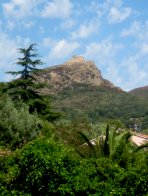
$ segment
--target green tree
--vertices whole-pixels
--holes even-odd
[[[29,141],[35,138],[41,131],[42,122],[41,121],[37,116],[36,114],[30,114],[27,105],[20,102],[20,107],[16,108],[11,100],[8,96],[4,96],[0,98],[0,145],[13,149],[17,148],[15,147],[20,147]]]
[[[121,157],[127,153],[126,148],[129,143],[129,137],[132,135],[128,132],[118,133],[116,129],[111,131],[108,124],[105,131],[105,134],[101,135],[94,140],[93,142],[87,138],[87,136],[81,132],[78,133],[82,136],[82,137],[86,143],[77,148],[77,151],[83,156],[95,156],[93,157],[103,156],[108,157],[113,159],[117,159],[121,160]],[[93,144],[94,142],[95,144],[95,145]]]
[[[6,72],[13,75],[19,76],[19,78],[8,83],[5,91],[11,96],[12,100],[16,103],[20,100],[24,102],[29,106],[29,110],[31,113],[36,112],[42,117],[50,121],[53,121],[59,118],[60,115],[51,111],[51,109],[49,99],[46,98],[39,93],[39,88],[42,86],[39,84],[37,84],[36,79],[34,76],[38,74],[39,69],[37,69],[37,66],[43,64],[42,60],[37,59],[38,55],[35,48],[36,44],[32,44],[26,49],[22,48],[18,49],[21,55],[23,56],[20,58],[17,59],[19,60],[15,63],[23,68],[21,69],[23,70],[16,71],[12,71]]]
[[[148,147],[148,145],[147,143],[139,147],[134,146],[131,141],[130,138],[132,136],[130,132],[128,131],[119,132],[118,129],[111,130],[109,127],[109,125],[107,125],[106,130],[104,135],[101,135],[93,140],[89,140],[87,136],[84,133],[80,132],[79,133],[84,140],[85,142],[83,145],[76,147],[76,151],[83,157],[89,157],[87,158],[93,157],[97,158],[98,157],[105,157],[111,159],[117,163],[118,163],[118,165],[124,168],[126,168],[129,166],[127,165],[133,164],[137,152],[143,149]]]
[[[9,156],[5,157],[0,157],[0,178],[1,182],[0,191],[0,195],[45,195],[95,195],[99,196],[106,195],[127,195],[131,196],[140,195],[145,195],[148,191],[147,181],[148,177],[147,162],[147,157],[146,153],[140,153],[138,160],[137,158],[138,152],[135,157],[136,157],[137,161],[127,169],[121,167],[114,161],[105,156],[104,157],[84,159],[80,157],[70,148],[69,148],[51,138],[40,137],[24,146],[21,150],[18,150]]]
[[[8,92],[10,96],[11,94],[12,99],[15,100],[21,99],[26,102],[30,99],[36,98],[40,98],[40,97],[36,90],[35,90],[37,87],[33,81],[36,79],[33,76],[33,74],[37,73],[38,69],[37,70],[36,66],[43,64],[41,60],[37,59],[38,55],[36,52],[35,47],[36,44],[31,44],[27,49],[21,48],[18,49],[21,55],[23,56],[20,58],[17,59],[19,60],[15,63],[23,68],[21,69],[23,70],[15,71],[10,71],[6,73],[18,76],[19,76],[19,79],[14,80],[9,83],[8,82],[8,87],[9,91]]]
[[[22,53],[23,57],[17,59],[19,60],[15,63],[23,67],[23,70],[19,71],[12,71],[6,72],[11,74],[14,75],[20,75],[20,78],[23,79],[33,78],[33,79],[35,78],[31,75],[32,73],[32,71],[36,71],[39,70],[35,67],[44,63],[42,61],[38,59],[33,59],[38,57],[38,53],[37,55],[36,50],[34,47],[37,45],[35,44],[31,44],[27,49],[21,48],[18,49],[21,55]]]

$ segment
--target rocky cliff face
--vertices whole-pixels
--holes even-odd
[[[92,86],[97,86],[95,87],[102,86],[112,88],[117,88],[112,83],[107,80],[103,79],[100,70],[98,70],[95,64],[91,61],[85,61],[84,57],[78,56],[74,56],[74,57],[65,63],[64,64],[55,66],[42,70],[39,77],[38,78],[39,81],[44,83],[48,85],[43,89],[43,93],[48,94],[53,94],[58,93],[64,89],[67,88],[72,88],[77,84],[84,84]]]

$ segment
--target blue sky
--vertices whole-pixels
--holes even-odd
[[[148,0],[0,0],[0,81],[8,81],[12,77],[4,72],[18,69],[18,67],[15,63],[17,58],[20,56],[16,48],[27,47],[32,43],[36,43],[38,51],[44,64],[43,68],[63,63],[69,59],[74,55],[80,55],[84,56],[86,60],[93,60],[102,73],[103,77],[111,81],[117,86],[119,86],[125,90],[129,90],[138,87],[148,85],[148,4]]]

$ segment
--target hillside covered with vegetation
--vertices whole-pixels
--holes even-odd
[[[63,113],[64,117],[68,119],[76,119],[83,118],[95,123],[107,119],[119,119],[129,127],[131,125],[134,123],[132,119],[139,119],[142,124],[142,129],[146,129],[148,125],[147,123],[148,117],[148,103],[146,98],[137,97],[123,91],[119,91],[116,89],[101,87],[94,87],[86,85],[75,84],[72,89],[67,88],[61,93],[52,96],[52,103],[54,108],[59,112]]]
[[[81,85],[77,83],[69,88],[51,96],[42,94],[43,83],[36,82],[36,79],[40,73],[37,66],[43,64],[38,58],[35,48],[36,46],[34,43],[27,48],[18,49],[22,56],[16,63],[20,66],[20,70],[15,72],[10,71],[9,73],[19,76],[18,79],[5,83],[0,83],[0,196],[11,195],[17,196],[22,195],[30,196],[43,195],[125,195],[133,196],[138,195],[147,195],[148,191],[148,156],[147,149],[148,145],[144,144],[138,147],[131,140],[132,133],[128,129],[129,122],[131,118],[141,120],[146,129],[147,127],[148,105],[145,99],[135,97],[116,88],[98,87],[94,87],[91,85]],[[89,141],[96,136],[95,146]]]
[[[148,86],[143,86],[145,87],[141,87],[134,89],[128,92],[131,94],[135,95],[139,97],[147,98],[148,100]]]

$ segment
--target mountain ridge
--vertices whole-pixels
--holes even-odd
[[[89,85],[93,87],[97,87],[101,86],[109,88],[114,88],[120,91],[122,91],[122,89],[118,87],[117,87],[111,82],[107,80],[102,77],[101,72],[97,67],[93,61],[87,61],[81,56],[73,56],[72,59],[71,59],[64,63],[60,65],[53,66],[42,70],[41,71],[38,77],[38,81],[46,84],[46,87],[42,89],[42,93],[47,94],[56,94],[63,91],[66,88],[74,88],[72,87],[76,85],[79,84],[85,85],[83,84]]]
[[[104,119],[119,119],[123,122],[128,126],[132,123],[130,119],[141,119],[143,126],[143,128],[148,126],[148,104],[147,99],[140,97],[134,95],[124,91],[120,88],[113,85],[110,81],[106,80],[102,77],[101,72],[97,67],[92,61],[86,61],[83,57],[79,56],[75,56],[65,63],[57,66],[54,66],[41,70],[37,79],[41,83],[43,84],[43,88],[40,89],[40,93],[47,96],[51,99],[52,106],[55,111],[62,114],[64,119],[72,120],[77,119],[87,119],[93,122],[97,122]]]
[[[148,98],[148,85],[146,86],[144,86],[133,89],[128,92],[129,93],[134,95],[140,97]]]

